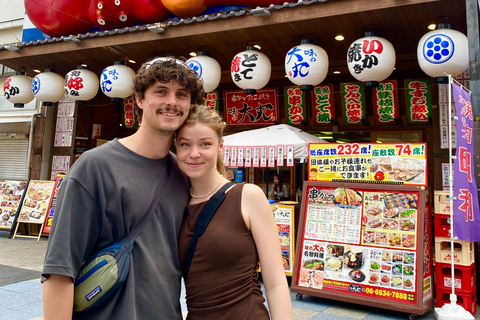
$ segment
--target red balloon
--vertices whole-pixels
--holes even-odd
[[[271,4],[276,4],[274,5],[282,4],[286,2],[286,0],[203,0],[205,5],[208,7],[224,5],[255,6],[260,6],[267,7]]]
[[[144,23],[153,23],[162,21],[166,19],[168,15],[167,11],[164,6],[163,9],[153,3],[153,1],[147,0],[136,0],[133,9],[133,14],[136,19]]]
[[[88,12],[89,17],[92,23],[105,30],[126,27],[134,25],[136,21],[133,15],[132,6],[133,8],[133,0],[91,0]]]
[[[25,8],[27,15],[32,22],[39,30],[48,35],[54,37],[58,37],[63,35],[67,35],[85,33],[95,27],[91,22],[88,16],[88,2],[79,0],[74,1],[70,0],[24,0]]]

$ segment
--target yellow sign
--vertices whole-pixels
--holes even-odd
[[[309,146],[309,181],[333,181],[383,183],[409,185],[427,185],[426,154],[426,143],[418,143],[375,144],[363,143],[350,143],[346,144],[326,143],[316,144],[312,142]]]

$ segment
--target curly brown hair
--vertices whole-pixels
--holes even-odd
[[[201,78],[191,69],[184,63],[186,59],[183,57],[176,58],[172,56],[168,56],[160,61],[148,61],[143,64],[138,71],[133,80],[134,86],[134,94],[140,98],[143,99],[146,90],[157,82],[166,83],[173,81],[186,88],[191,93],[191,104],[193,105],[202,103],[202,99],[204,95],[203,82]],[[138,122],[141,123],[143,114],[143,110],[137,106],[135,98],[134,100],[135,110]]]

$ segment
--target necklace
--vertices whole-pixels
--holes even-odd
[[[221,177],[219,181],[216,185],[215,185],[213,189],[206,194],[201,196],[197,196],[193,194],[192,190],[192,186],[190,189],[190,195],[194,198],[202,198],[206,197],[212,193],[220,184],[222,181]]]

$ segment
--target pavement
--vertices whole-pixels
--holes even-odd
[[[43,265],[43,261],[46,249],[47,239],[43,237],[39,240],[21,238],[9,239],[9,233],[5,231],[0,231],[0,320],[43,320],[42,303],[42,285],[40,281],[40,275]],[[409,314],[400,312],[366,306],[304,295],[301,300],[296,300],[296,293],[291,293],[291,298],[293,309],[293,320],[394,320],[409,319]],[[435,320],[434,311],[430,310],[425,314],[415,319],[421,320]],[[183,287],[181,300],[181,304],[184,315],[186,315],[186,305]],[[480,320],[480,311],[475,316],[475,320]]]

